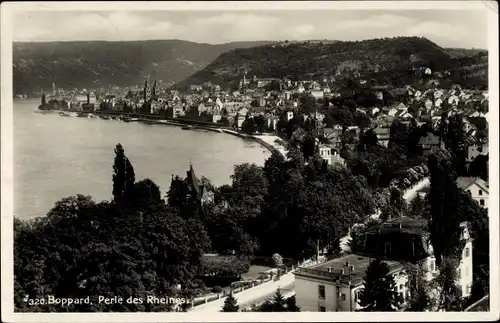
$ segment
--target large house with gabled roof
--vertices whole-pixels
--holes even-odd
[[[458,187],[471,194],[472,199],[474,199],[481,206],[488,209],[489,185],[486,181],[478,177],[458,177],[456,181]]]

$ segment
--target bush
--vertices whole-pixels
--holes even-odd
[[[279,266],[283,265],[283,257],[277,253],[274,253],[272,257],[275,267],[281,267]]]
[[[200,279],[195,279],[194,278],[193,283],[197,288],[205,288],[206,286],[204,282]]]
[[[215,286],[212,288],[212,292],[216,293],[220,293],[224,290],[219,286]]]

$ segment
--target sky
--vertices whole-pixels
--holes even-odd
[[[268,40],[274,41],[323,39],[348,41],[401,36],[418,36],[425,37],[443,47],[478,48],[488,49],[487,30],[487,16],[485,10],[437,10],[402,10],[394,11],[356,10],[244,11],[104,11],[57,11],[17,12],[13,17],[13,41],[62,41],[95,40],[120,41],[158,39],[179,39],[196,42],[216,44],[237,41]]]

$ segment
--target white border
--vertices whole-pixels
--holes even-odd
[[[304,1],[260,2],[256,1],[240,2],[135,2],[37,2],[1,3],[1,166],[1,225],[2,284],[1,299],[2,321],[9,322],[154,322],[162,321],[177,322],[201,322],[210,321],[231,322],[244,321],[248,322],[265,321],[281,322],[290,321],[303,321],[330,322],[334,320],[347,321],[448,321],[493,321],[499,318],[499,269],[498,198],[498,152],[498,109],[499,103],[498,88],[498,3],[494,1],[383,1]],[[179,10],[204,11],[208,10],[227,11],[258,10],[408,10],[415,9],[474,10],[487,10],[489,22],[488,38],[489,64],[489,92],[490,108],[489,112],[490,146],[490,200],[489,204],[490,224],[490,312],[430,313],[370,313],[348,312],[320,313],[310,312],[288,313],[218,313],[201,315],[194,312],[182,313],[123,313],[103,314],[99,313],[79,314],[62,313],[58,314],[39,313],[27,314],[13,312],[13,215],[13,179],[12,56],[12,11],[91,11],[118,10],[122,11],[133,10]]]

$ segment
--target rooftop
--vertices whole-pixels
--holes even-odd
[[[420,139],[419,144],[422,145],[437,145],[439,144],[440,140],[439,136],[437,136],[429,132],[427,134]]]
[[[353,254],[349,254],[339,258],[333,259],[309,268],[298,268],[295,274],[298,275],[313,277],[329,280],[346,284],[350,283],[356,285],[361,283],[366,273],[366,271],[370,263],[375,258]],[[391,272],[399,270],[403,267],[398,261],[385,261],[389,266]]]
[[[398,218],[384,222],[379,226],[375,228],[369,230],[364,233],[375,233],[382,234],[396,232],[415,234],[421,234],[427,231],[428,225],[427,220],[423,218],[418,218],[402,217]]]
[[[458,187],[464,190],[468,189],[471,185],[475,184],[481,187],[481,188],[487,192],[489,191],[489,184],[482,179],[478,177],[458,177],[456,181]]]

